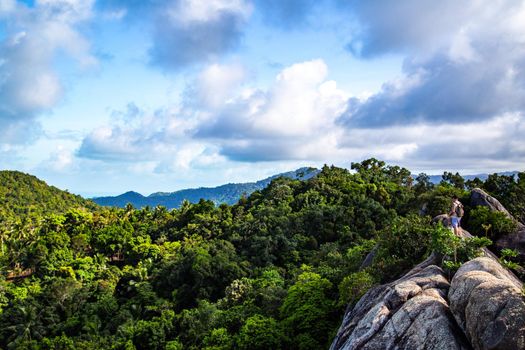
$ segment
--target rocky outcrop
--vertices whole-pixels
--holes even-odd
[[[396,281],[374,288],[367,292],[355,306],[346,313],[341,326],[331,346],[330,350],[351,349],[482,349],[525,349],[525,300],[522,294],[522,282],[509,271],[501,266],[493,253],[484,248],[484,256],[467,262],[456,272],[450,284],[444,271],[435,265],[441,260],[434,254]],[[463,229],[461,234],[464,238],[473,237]]]
[[[446,300],[449,287],[449,283],[442,269],[435,265],[437,258],[433,255],[424,262],[413,269],[399,280],[372,289],[363,296],[353,309],[346,314],[336,337],[331,346],[331,350],[342,349],[470,349],[468,342],[455,321],[450,311]]]
[[[512,216],[502,204],[495,198],[487,194],[486,192],[479,188],[476,188],[471,191],[470,203],[472,207],[479,206],[484,206],[489,207],[490,210],[495,211],[499,211],[504,213],[510,218],[514,220]]]
[[[467,262],[457,271],[452,280],[448,296],[451,310],[460,327],[467,336],[474,349],[525,349],[525,300],[523,296],[521,283],[497,262],[493,259],[486,257],[482,257]]]
[[[466,349],[485,350],[492,349],[525,350],[525,298],[523,294],[523,284],[516,276],[501,265],[495,255],[489,249],[483,248],[483,257],[474,259],[462,265],[449,283],[447,276],[440,267],[436,266],[440,259],[434,254],[398,280],[369,290],[352,309],[347,310],[341,326],[331,346],[330,350],[351,349]],[[473,206],[482,205],[504,213],[510,218],[514,220],[509,212],[494,198],[478,188],[472,191],[471,203]],[[519,231],[515,234],[504,237],[511,242],[504,247],[518,248],[520,252],[525,253],[525,226],[518,223]],[[433,221],[447,224],[449,219],[447,215],[436,216]],[[473,237],[466,231],[460,230],[463,238]],[[368,265],[373,258],[372,254],[367,259]]]
[[[517,250],[519,253],[519,257],[520,262],[525,262],[525,225],[517,221],[498,200],[488,194],[479,188],[472,189],[471,198],[471,206],[487,206],[490,210],[502,212],[510,219],[517,222],[517,232],[500,237],[494,242],[494,246],[497,251],[507,248]]]

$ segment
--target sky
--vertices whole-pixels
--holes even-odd
[[[439,174],[446,170],[468,174],[525,169],[525,1],[521,0],[360,0],[0,0],[0,168],[28,172],[62,189],[86,196],[114,195],[130,190],[146,193],[251,181],[304,166],[336,165],[349,168],[351,163],[374,157],[418,173]]]

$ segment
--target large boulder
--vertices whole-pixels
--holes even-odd
[[[470,349],[468,342],[455,321],[449,309],[446,299],[449,287],[449,283],[442,269],[434,265],[437,256],[433,255],[424,262],[396,281],[369,290],[355,306],[352,310],[347,312],[338,333],[331,346],[330,350],[348,349]]]
[[[517,221],[498,200],[488,194],[479,188],[474,188],[471,193],[471,206],[485,206],[494,211],[498,211],[503,213],[510,219],[517,222],[517,229],[515,233],[505,235],[497,239],[494,243],[495,248],[498,252],[506,248],[515,250],[519,252],[519,257],[520,262],[525,262],[525,225]]]
[[[508,218],[514,219],[504,206],[495,198],[491,196],[481,189],[479,188],[474,188],[471,192],[470,203],[472,207],[479,206],[484,206],[488,207],[491,211],[498,211],[502,212],[506,214]]]
[[[525,300],[523,296],[521,282],[517,279],[492,258],[488,257],[480,257],[464,264],[453,277],[448,295],[450,308],[457,322],[468,338],[474,349],[525,349]]]
[[[505,235],[497,239],[495,243],[495,247],[498,252],[506,248],[516,250],[519,254],[518,258],[520,263],[525,263],[525,227],[520,227],[516,233],[512,234]]]

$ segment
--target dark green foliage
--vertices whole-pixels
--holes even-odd
[[[424,214],[433,217],[442,214],[447,214],[451,211],[452,197],[454,196],[458,196],[461,202],[465,205],[469,202],[469,193],[446,182],[442,182],[442,183],[434,187],[429,191],[421,193],[418,197],[416,202],[418,206],[418,209],[423,209]]]
[[[515,233],[517,229],[517,223],[510,219],[502,212],[492,211],[487,207],[483,206],[478,206],[470,211],[468,223],[468,228],[472,233],[480,236],[487,235],[488,238],[492,239],[496,239],[504,235]]]
[[[514,176],[493,174],[488,176],[488,178],[481,187],[497,198],[516,219],[525,224],[525,172],[521,172]]]
[[[414,186],[415,195],[418,196],[426,192],[428,192],[434,188],[434,184],[431,182],[430,178],[427,174],[423,173],[421,173],[414,179],[416,180],[416,184]]]
[[[377,271],[376,274],[384,276],[384,280],[392,279],[398,276],[403,272],[408,270],[423,259],[429,251],[430,244],[432,239],[432,233],[435,229],[430,224],[430,218],[413,215],[405,217],[398,217],[392,220],[391,224],[380,232],[377,240],[378,244],[378,248],[372,268]]]
[[[450,184],[451,185],[458,189],[463,190],[465,186],[465,181],[462,176],[458,173],[457,172],[454,174],[450,172],[445,172],[442,176],[442,183]]]
[[[329,296],[332,285],[328,280],[323,278],[319,275],[311,272],[305,272],[298,276],[297,282],[290,288],[281,308],[281,315],[283,319],[284,332],[292,338],[296,338],[298,341],[292,342],[288,348],[307,349],[317,349],[326,347],[330,333],[337,324],[331,316],[334,312],[335,305]]]
[[[458,194],[464,204],[468,203],[468,193],[461,188],[461,179],[450,173],[440,185],[433,186],[424,174],[418,176],[414,185],[409,170],[372,159],[352,164],[353,171],[326,165],[317,175],[305,181],[288,178],[274,179],[267,187],[239,200],[235,205],[217,205],[211,201],[182,202],[180,209],[171,210],[161,207],[96,208],[92,203],[50,187],[36,179],[19,173],[5,172],[0,174],[10,185],[0,184],[0,193],[5,199],[0,205],[0,349],[13,349],[318,349],[327,348],[348,304],[353,304],[375,284],[397,278],[435,249],[445,255],[444,265],[454,267],[479,253],[479,247],[488,244],[485,239],[458,240],[446,228],[430,226],[430,217],[418,215],[424,203],[428,215],[448,212],[452,194]],[[492,177],[484,186],[516,200],[513,210],[519,211],[522,180],[511,182],[506,178]],[[467,208],[472,225],[491,223],[498,232],[509,231],[500,217]],[[364,270],[359,270],[368,253],[374,257]]]

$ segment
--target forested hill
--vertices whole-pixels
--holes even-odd
[[[305,181],[281,177],[233,205],[218,205],[205,199],[193,204],[186,202],[178,209],[168,210],[163,207],[127,208],[101,207],[95,211],[72,209],[63,214],[44,215],[32,225],[0,225],[0,349],[102,349],[119,350],[276,349],[306,350],[328,349],[347,310],[351,310],[363,294],[375,286],[393,281],[422,261],[433,251],[441,252],[438,268],[451,275],[465,262],[480,254],[480,247],[507,237],[524,237],[515,234],[516,223],[509,215],[523,222],[525,210],[525,172],[516,177],[492,175],[485,181],[466,181],[458,176],[447,176],[438,184],[431,183],[423,173],[415,183],[409,170],[373,159],[351,164],[353,170],[324,166],[318,175]],[[452,195],[457,195],[465,205],[464,227],[477,237],[461,240],[445,227],[431,224],[432,217],[448,211]],[[501,201],[509,213],[494,212],[469,201],[473,186],[482,188]],[[506,265],[519,271],[519,261],[508,254],[502,258]],[[433,319],[431,314],[422,313],[416,327]],[[445,288],[447,284],[432,279],[432,285]],[[22,198],[15,197],[16,203],[25,203]]]
[[[248,196],[256,190],[260,190],[268,186],[271,181],[279,177],[284,177],[292,179],[308,180],[319,173],[319,170],[311,167],[304,167],[294,171],[278,174],[256,182],[227,184],[211,188],[204,188],[186,189],[170,193],[162,192],[154,193],[148,196],[144,196],[139,193],[131,191],[125,193],[118,196],[92,198],[96,203],[103,206],[113,206],[123,208],[129,203],[138,209],[147,206],[154,207],[160,205],[170,209],[179,208],[184,200],[186,200],[192,203],[196,203],[201,199],[209,200],[218,205],[223,203],[231,205],[235,204],[243,195]]]
[[[84,208],[93,209],[98,206],[91,201],[49,185],[34,176],[16,171],[0,171],[0,220],[8,218],[18,218],[30,216],[40,216],[54,213],[58,214],[63,213],[72,208]]]

